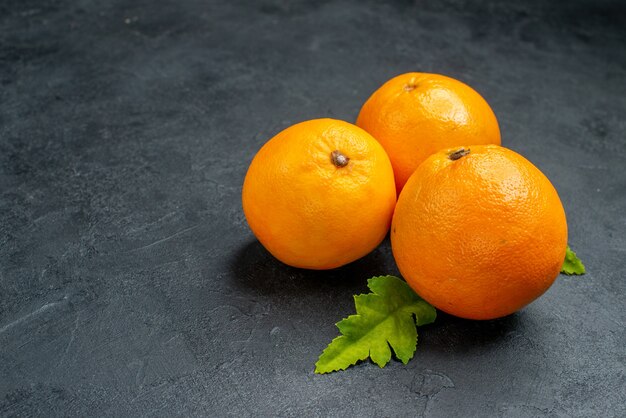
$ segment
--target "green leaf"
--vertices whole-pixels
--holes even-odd
[[[416,326],[432,323],[436,317],[436,310],[421,298],[400,278],[393,276],[379,276],[368,279],[368,286],[372,293],[354,296],[356,310],[357,314],[344,319],[336,324],[342,335],[335,338],[321,354],[316,364],[315,372],[321,374],[345,369],[359,361],[369,358],[381,368],[390,361],[392,353],[390,347],[394,350],[396,357],[405,364],[413,357],[417,343],[417,335]]]
[[[581,260],[577,257],[576,253],[571,250],[569,246],[567,246],[565,260],[560,272],[569,275],[581,275],[586,273],[585,268]]]

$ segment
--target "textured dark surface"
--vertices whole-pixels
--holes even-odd
[[[626,7],[607,1],[564,2],[396,1],[309,2],[280,0],[213,2],[204,0],[82,1],[2,0],[0,12],[0,416],[152,416],[156,415],[263,416],[625,416],[626,136]],[[406,71],[442,72],[471,84],[490,102],[500,121],[504,145],[522,153],[546,173],[558,189],[568,215],[571,243],[590,271],[582,278],[562,276],[541,299],[511,317],[489,322],[462,321],[442,314],[433,325],[422,328],[416,357],[406,366],[396,361],[382,370],[367,361],[343,373],[315,376],[312,368],[320,352],[337,333],[334,322],[354,311],[351,295],[365,291],[366,277],[396,271],[387,242],[363,260],[333,272],[308,272],[285,267],[270,257],[248,231],[240,206],[241,183],[249,162],[263,142],[288,125],[305,119],[327,116],[353,121],[364,99],[387,78]]]

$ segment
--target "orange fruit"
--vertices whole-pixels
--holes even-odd
[[[351,262],[369,253],[383,240],[389,228],[396,200],[393,168],[382,146],[365,131],[350,123],[331,119],[317,119],[296,124],[282,131],[266,143],[255,156],[245,177],[242,194],[243,209],[250,228],[265,248],[278,259],[291,266],[312,269],[331,269]]]
[[[459,81],[442,75],[422,73],[406,73],[393,78],[381,86],[364,104],[358,116],[356,124],[370,133],[382,144],[388,154],[394,169],[398,194],[410,176],[427,157],[439,150],[465,144],[500,144],[500,133],[497,120],[492,110],[485,100],[474,89]]]
[[[527,160],[511,150],[495,145],[472,146],[439,151],[423,162],[410,178],[400,194],[393,218],[391,237],[393,255],[402,274],[410,286],[423,298],[442,311],[467,319],[490,319],[505,316],[520,309],[544,293],[556,278],[564,261],[567,242],[567,227],[565,213],[557,192],[543,173]]]

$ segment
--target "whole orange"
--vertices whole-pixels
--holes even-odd
[[[422,297],[437,308],[454,315],[470,319],[490,319],[505,316],[520,309],[544,293],[551,285],[558,275],[565,256],[567,241],[567,227],[565,213],[557,192],[543,173],[527,160],[511,150],[495,145],[470,146],[439,151],[423,162],[410,178],[400,194],[393,218],[391,237],[393,254],[401,273],[412,288]]]
[[[382,144],[388,154],[394,169],[398,194],[410,176],[425,159],[438,150],[465,144],[500,144],[500,133],[497,120],[492,110],[485,100],[473,89],[460,81],[442,75],[422,73],[406,73],[393,78],[382,85],[364,104],[358,116],[357,125],[369,132]]]
[[[392,166],[382,146],[365,131],[350,123],[331,119],[317,119],[296,124],[282,131],[266,143],[255,156],[245,178],[242,194],[243,209],[250,228],[265,248],[278,259],[291,266],[312,269],[331,269],[351,262],[371,252],[384,238],[389,228],[396,200],[395,186]]]

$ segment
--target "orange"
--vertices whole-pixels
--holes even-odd
[[[391,79],[381,86],[364,104],[358,116],[357,125],[369,132],[382,144],[388,154],[394,169],[398,194],[410,176],[427,157],[439,150],[465,144],[500,144],[500,133],[497,120],[492,110],[485,100],[474,89],[459,81],[442,75],[422,73],[406,73]]]
[[[388,231],[396,200],[395,186],[392,166],[382,146],[365,131],[350,123],[331,119],[317,119],[296,124],[284,130],[267,142],[255,156],[245,177],[242,194],[243,209],[250,228],[265,248],[278,259],[291,266],[312,269],[331,269],[351,262],[369,253],[382,241]]]
[[[467,319],[490,319],[505,316],[520,309],[544,293],[551,285],[558,275],[565,256],[567,241],[567,227],[565,214],[558,194],[548,179],[532,163],[511,150],[495,145],[471,146],[439,151],[423,162],[410,178],[399,196],[393,219],[391,237],[393,255],[402,274],[410,286],[423,298],[442,311]]]

